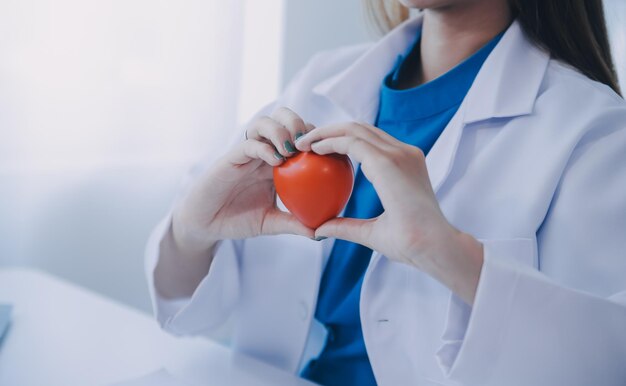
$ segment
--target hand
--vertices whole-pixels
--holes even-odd
[[[335,218],[321,225],[315,232],[316,237],[330,236],[358,243],[380,252],[389,258],[415,267],[431,275],[449,287],[468,303],[472,305],[482,265],[482,245],[472,237],[457,230],[448,222],[441,211],[429,180],[423,152],[418,148],[399,141],[385,132],[371,125],[358,123],[347,123],[317,128],[298,140],[295,146],[302,151],[313,151],[319,154],[339,153],[349,155],[361,164],[361,170],[374,187],[384,208],[384,213],[372,219]]]
[[[297,135],[302,135],[312,129],[312,125],[306,125],[300,117],[287,108],[280,108],[270,117],[262,117],[254,121],[247,129],[247,139],[241,143],[220,159],[199,178],[186,196],[175,209],[173,217],[173,236],[180,249],[199,250],[208,248],[220,239],[239,239],[261,235],[288,233],[303,235],[312,238],[315,232],[301,224],[290,214],[279,210],[276,206],[276,195],[273,183],[272,168],[297,152],[293,144]]]

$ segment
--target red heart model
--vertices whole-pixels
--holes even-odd
[[[339,215],[348,201],[352,191],[354,180],[354,173],[351,161],[347,156],[338,154],[320,155],[313,152],[302,152],[289,158],[282,164],[274,168],[273,175],[277,194],[290,212],[302,223],[311,229],[315,229],[326,221]]]

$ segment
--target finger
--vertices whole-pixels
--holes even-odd
[[[297,144],[300,139],[306,134],[311,131],[315,129],[315,127],[314,125],[310,123],[306,123],[305,125],[306,129],[305,132],[301,133],[297,133],[294,139],[294,144],[296,147],[297,150]]]
[[[315,237],[333,237],[349,241],[363,245],[373,249],[372,240],[372,231],[376,218],[370,219],[336,218],[326,222],[317,228],[315,232]]]
[[[285,159],[278,153],[277,153],[273,146],[267,143],[256,140],[249,139],[240,143],[228,154],[227,158],[228,162],[237,165],[241,165],[257,159],[265,161],[268,164],[272,166],[276,166],[282,163]]]
[[[361,138],[343,136],[328,138],[316,142],[311,145],[311,150],[320,155],[335,153],[347,155],[353,160],[360,163],[360,167],[365,176],[373,185],[383,203],[391,197],[391,192],[396,184],[395,180],[398,168],[391,159],[392,156],[389,151],[383,150]],[[392,180],[394,183],[387,182]]]
[[[320,155],[336,153],[341,154],[348,155],[357,162],[373,166],[379,163],[387,162],[387,157],[384,150],[362,138],[343,136],[345,137],[336,137],[326,138],[312,144],[310,149]]]
[[[263,116],[255,120],[248,128],[248,138],[260,141],[268,141],[274,146],[283,157],[288,157],[292,155],[296,152],[295,146],[293,145],[292,136],[289,130],[281,123],[267,116]]]
[[[266,214],[262,225],[261,234],[265,235],[288,234],[292,234],[305,236],[309,238],[314,238],[315,231],[307,227],[301,223],[290,213],[280,211],[279,209],[273,209]]]
[[[272,115],[273,119],[281,124],[289,131],[292,144],[296,137],[301,135],[307,132],[307,127],[305,123],[301,117],[290,109],[286,107],[279,107]]]
[[[385,131],[377,127],[370,124],[364,123],[358,123],[359,125],[368,130],[374,133],[387,143],[392,146],[396,146],[399,144],[404,144],[404,142],[402,142]]]
[[[309,151],[312,143],[323,139],[332,137],[351,136],[361,138],[384,148],[388,148],[393,145],[381,135],[384,134],[389,137],[392,138],[396,145],[402,143],[377,128],[365,126],[365,125],[353,122],[348,123],[341,123],[317,128],[307,134],[299,140],[296,147],[301,151]]]

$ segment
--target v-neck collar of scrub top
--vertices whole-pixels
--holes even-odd
[[[470,56],[459,63],[447,72],[432,80],[417,86],[405,89],[399,89],[394,86],[409,66],[419,66],[419,46],[421,42],[421,27],[417,32],[414,42],[406,54],[398,56],[393,70],[387,75],[382,83],[381,92],[381,99],[379,116],[386,117],[392,117],[398,121],[409,121],[423,119],[460,105],[475,79],[477,74],[486,59],[502,37],[503,33],[497,35]]]
[[[466,107],[463,112],[462,123],[466,124],[493,118],[513,117],[532,113],[535,101],[550,58],[549,53],[540,49],[525,36],[520,24],[516,19],[506,31],[483,65],[466,97]],[[378,109],[381,82],[394,66],[397,56],[406,52],[422,25],[424,15],[418,14],[404,22],[368,48],[355,62],[342,72],[317,84],[313,89],[314,93],[324,97],[340,108],[355,120],[373,123]]]

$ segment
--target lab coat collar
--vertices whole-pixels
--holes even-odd
[[[382,81],[392,68],[400,55],[404,54],[415,37],[422,23],[422,17],[418,16],[403,23],[382,38],[357,59],[352,65],[337,75],[326,80],[314,87],[313,92],[320,95],[324,96],[344,111],[355,120],[373,123],[377,112]]]
[[[493,118],[509,118],[531,114],[541,86],[550,58],[549,54],[527,39],[518,21],[514,21],[483,65],[466,97],[463,122],[467,124]]]
[[[550,58],[548,53],[540,49],[528,40],[521,28],[518,21],[514,21],[483,65],[467,95],[461,118],[463,125],[492,118],[514,117],[531,113]],[[355,120],[373,123],[378,110],[381,82],[393,67],[399,55],[404,55],[414,41],[417,30],[421,27],[423,16],[418,15],[406,21],[386,35],[365,52],[350,66],[339,74],[320,83],[314,87],[313,92],[326,97]]]

